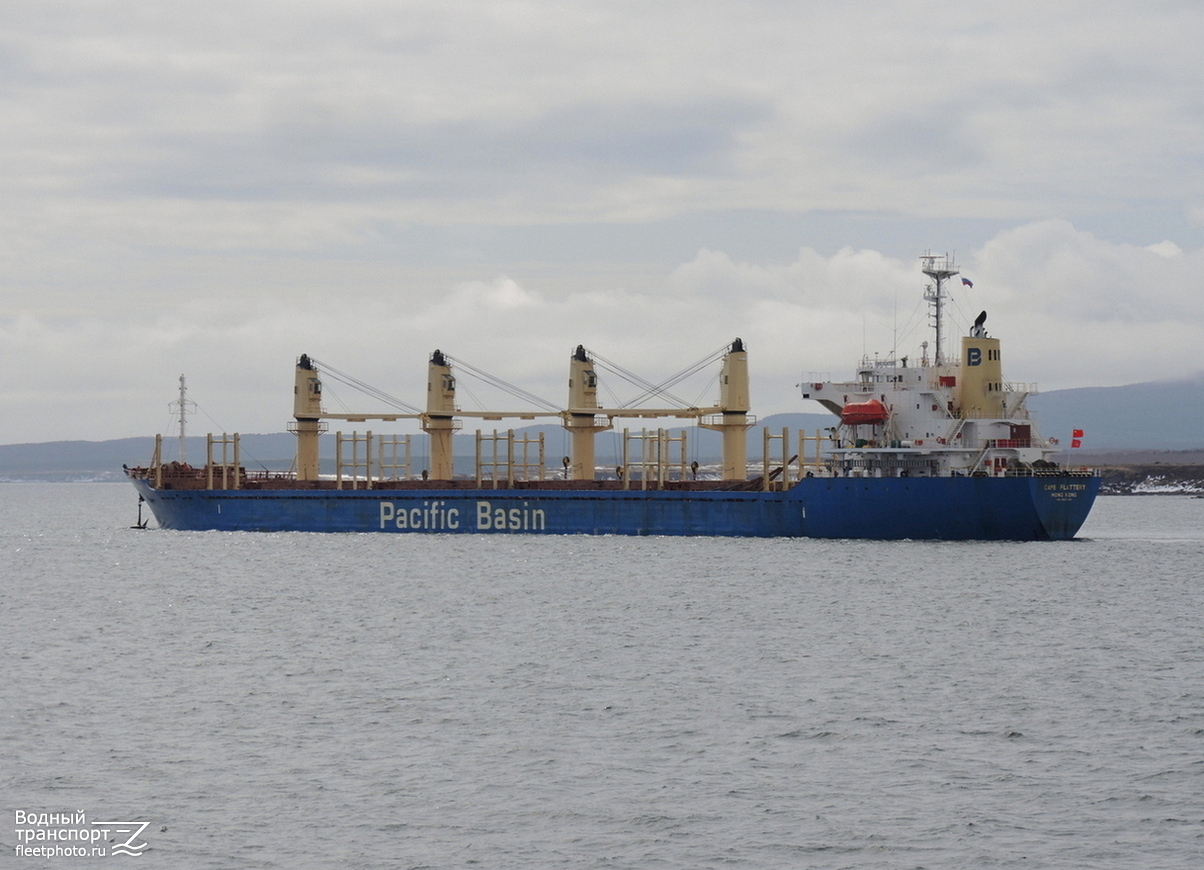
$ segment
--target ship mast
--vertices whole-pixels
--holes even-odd
[[[195,403],[187,399],[187,394],[185,377],[182,373],[179,378],[179,399],[169,404],[169,409],[174,413],[178,412],[179,418],[179,460],[180,464],[186,464],[186,417],[190,410],[196,407]]]
[[[923,273],[935,281],[935,286],[929,285],[923,298],[931,304],[935,336],[935,354],[934,365],[939,366],[944,364],[942,337],[943,323],[943,305],[947,296],[943,285],[949,278],[959,273],[953,258],[948,255],[938,256],[929,252],[921,257]]]

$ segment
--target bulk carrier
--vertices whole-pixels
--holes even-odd
[[[717,403],[710,407],[604,407],[599,401],[596,356],[579,345],[569,358],[568,408],[552,412],[567,431],[572,452],[555,471],[545,464],[543,436],[476,431],[476,467],[470,475],[455,474],[452,437],[465,419],[536,418],[536,413],[465,412],[457,406],[455,362],[438,350],[429,357],[427,407],[404,413],[329,413],[322,404],[322,366],[303,354],[295,367],[294,422],[296,461],[292,472],[248,471],[241,462],[239,435],[210,436],[203,467],[164,462],[160,435],[150,465],[125,470],[163,529],[186,530],[514,534],[610,534],[974,540],[1054,540],[1074,538],[1087,516],[1100,486],[1097,474],[1056,463],[1057,441],[1042,436],[1024,404],[1036,387],[1003,381],[1000,341],[987,335],[984,312],[961,340],[958,356],[946,356],[942,341],[946,284],[958,271],[950,257],[927,254],[921,260],[935,334],[933,354],[924,341],[918,365],[906,357],[864,360],[851,381],[815,379],[802,384],[802,397],[817,401],[834,415],[832,427],[813,433],[761,430],[759,462],[748,462],[749,432],[756,422],[750,411],[747,349],[738,338],[722,352]],[[686,459],[688,430],[622,430],[619,465],[599,470],[595,460],[595,437],[629,418],[684,418],[722,435],[722,468],[710,479]],[[319,440],[331,422],[395,421],[416,418],[426,434],[427,469],[411,471],[411,437],[336,433],[335,475],[319,475]]]

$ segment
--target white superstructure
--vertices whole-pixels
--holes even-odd
[[[1054,442],[1042,438],[1026,407],[1026,398],[1036,392],[1035,384],[1012,384],[1003,379],[999,339],[989,338],[984,328],[986,313],[980,314],[969,334],[962,337],[958,357],[947,355],[942,338],[945,281],[959,273],[951,257],[927,254],[922,258],[923,272],[935,282],[926,291],[936,332],[936,353],[930,361],[925,341],[919,365],[909,364],[909,358],[863,359],[855,380],[840,382],[815,380],[801,384],[803,398],[816,400],[841,419],[832,431],[829,467],[834,475],[878,477],[985,475],[1030,475],[1053,467]]]

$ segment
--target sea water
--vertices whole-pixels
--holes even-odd
[[[1078,541],[1055,543],[959,543],[662,538],[200,533],[133,530],[137,499],[129,486],[109,484],[0,485],[0,864],[16,867],[93,866],[101,857],[35,857],[17,847],[51,844],[64,814],[82,831],[104,830],[105,861],[138,823],[138,866],[181,868],[777,868],[1196,868],[1204,859],[1204,498],[1101,497]]]

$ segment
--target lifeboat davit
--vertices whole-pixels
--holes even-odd
[[[848,425],[877,424],[886,422],[889,416],[889,410],[878,400],[872,400],[862,403],[849,403],[844,406],[841,412],[841,424]]]

